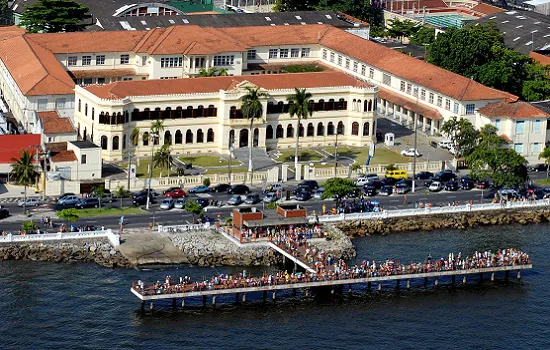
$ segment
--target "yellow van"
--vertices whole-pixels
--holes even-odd
[[[388,170],[385,175],[387,179],[388,178],[394,178],[399,180],[402,179],[408,179],[408,174],[406,170]]]

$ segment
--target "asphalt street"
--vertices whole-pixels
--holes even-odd
[[[407,203],[404,195],[393,194],[387,197],[379,196],[369,197],[373,200],[378,200],[381,206],[388,210],[394,210],[414,207],[416,202],[429,202],[433,205],[446,205],[450,202],[458,202],[462,204],[471,200],[477,203],[490,201],[494,197],[495,190],[481,190],[477,189],[452,191],[430,192],[423,185],[424,180],[417,180],[418,186],[415,193],[407,193]],[[125,228],[141,228],[148,227],[150,223],[168,225],[191,223],[193,219],[192,215],[181,209],[161,210],[159,205],[160,200],[151,206],[150,211],[145,211],[141,214],[125,216]],[[212,199],[223,202],[223,207],[212,206],[206,207],[206,212],[209,217],[216,219],[219,213],[222,219],[228,217],[234,207],[225,204],[231,196],[225,193],[212,193]],[[120,217],[116,216],[106,216],[78,220],[74,225],[90,225],[118,229]],[[333,206],[334,200],[311,199],[307,201],[299,202],[292,197],[288,203],[298,203],[310,211],[320,212],[324,204],[328,210]],[[32,214],[29,219],[39,223],[43,212],[52,211],[55,206],[54,204],[44,204],[31,210]],[[9,219],[2,219],[0,223],[0,229],[8,231],[17,231],[21,225],[21,221],[16,222]],[[15,203],[5,205],[12,216],[23,212]],[[252,205],[242,204],[238,207],[255,207],[263,211],[266,206],[263,202]],[[546,174],[538,173],[532,173],[531,179],[543,178]],[[251,193],[261,193],[261,188],[252,188]],[[120,206],[120,202],[116,201],[105,206]],[[292,190],[295,186],[285,184],[285,193],[287,189]],[[124,199],[123,205],[131,205],[130,199]],[[188,198],[196,197],[192,194]],[[57,225],[63,221],[56,221]]]

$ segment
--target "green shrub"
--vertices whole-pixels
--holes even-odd
[[[203,181],[203,185],[205,186],[209,186],[211,185],[211,181],[210,178],[204,178]]]

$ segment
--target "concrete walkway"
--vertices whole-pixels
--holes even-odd
[[[136,233],[123,234],[123,239],[119,249],[122,255],[130,261],[134,265],[161,264],[179,264],[185,261],[183,252],[176,248],[168,237],[160,235],[158,233],[143,230],[141,233]]]

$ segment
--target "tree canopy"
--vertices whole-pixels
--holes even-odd
[[[161,146],[161,148],[154,154],[153,159],[153,163],[154,167],[157,167],[163,169],[170,169],[173,163],[173,157],[171,154],[170,146],[169,144],[165,144]]]
[[[426,60],[438,66],[475,80],[487,86],[506,91],[519,96],[526,100],[531,101],[550,98],[550,83],[548,76],[550,69],[535,62],[529,57],[515,51],[505,46],[502,33],[498,29],[495,22],[491,21],[483,24],[469,25],[462,28],[448,28],[445,32],[439,33],[429,48]]]
[[[441,125],[441,131],[451,142],[455,151],[455,157],[465,156],[469,154],[471,150],[475,147],[478,136],[478,132],[470,121],[464,118],[458,119],[455,115]]]
[[[290,118],[297,117],[296,137],[295,156],[295,168],[299,167],[298,166],[299,142],[300,134],[300,130],[301,120],[307,118],[312,115],[313,111],[312,105],[309,102],[313,95],[305,89],[301,89],[295,88],[295,93],[287,97],[287,101],[289,102],[289,112]]]
[[[334,198],[338,200],[349,193],[356,188],[356,184],[353,180],[345,178],[331,178],[326,181],[323,186],[325,190],[322,196],[323,199]]]
[[[38,175],[35,165],[33,163],[33,157],[28,150],[21,150],[20,152],[19,159],[15,158],[12,158],[12,170],[10,174],[11,178],[16,180],[15,181],[19,184],[26,186],[32,185]]]
[[[195,219],[195,215],[199,215],[202,213],[203,209],[202,207],[197,201],[193,200],[187,200],[185,203],[184,209],[193,215],[193,220]]]
[[[73,0],[41,0],[28,6],[21,19],[21,26],[25,27],[29,32],[33,33],[44,32],[48,33],[61,32],[71,32],[83,30],[86,25],[84,21],[92,17],[88,14],[90,9]]]

